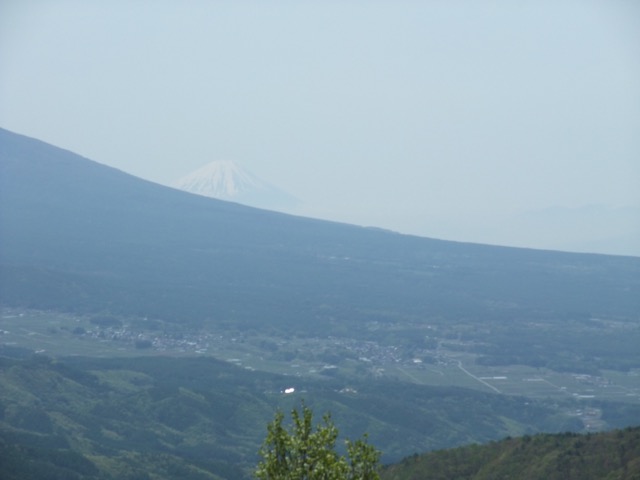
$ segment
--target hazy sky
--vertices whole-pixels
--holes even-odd
[[[130,1],[0,0],[0,127],[46,141],[152,181],[167,184],[211,160],[230,159],[304,201],[303,214],[441,238],[578,250],[615,251],[612,242],[635,242],[640,256],[640,61],[640,1],[510,1]]]

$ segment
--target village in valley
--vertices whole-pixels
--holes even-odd
[[[637,369],[626,372],[603,371],[599,374],[555,371],[521,365],[490,366],[478,364],[475,341],[461,338],[439,327],[424,328],[426,340],[416,347],[416,342],[387,344],[376,340],[329,336],[275,336],[252,330],[224,332],[192,329],[149,319],[121,319],[109,316],[84,316],[32,310],[4,309],[0,325],[0,348],[21,348],[37,354],[48,355],[110,356],[117,355],[210,356],[249,370],[261,370],[290,376],[292,381],[281,390],[283,394],[294,392],[306,377],[345,379],[345,384],[340,393],[357,394],[348,384],[348,378],[369,376],[373,378],[390,377],[425,385],[453,385],[502,394],[541,398],[573,399],[585,403],[582,407],[572,409],[569,413],[581,419],[587,431],[598,430],[602,424],[599,407],[589,404],[593,400],[615,400],[640,404],[640,373]]]

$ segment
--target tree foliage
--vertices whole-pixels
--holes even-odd
[[[341,455],[336,451],[335,446],[338,435],[338,429],[333,423],[329,414],[325,414],[321,423],[314,428],[312,410],[303,404],[300,413],[296,408],[291,411],[292,423],[289,429],[283,427],[284,415],[281,411],[276,414],[274,420],[267,426],[267,436],[260,451],[262,459],[254,473],[259,480],[378,480],[380,452],[367,442],[367,437],[354,441],[346,441],[347,456]]]

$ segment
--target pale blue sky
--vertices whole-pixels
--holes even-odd
[[[0,126],[54,144],[147,179],[166,184],[212,160],[230,159],[305,201],[301,214],[443,238],[538,247],[628,253],[635,242],[640,256],[640,210],[619,210],[623,207],[640,207],[640,2],[630,1],[268,1],[54,1],[4,0],[0,2]],[[607,239],[628,245],[616,251]]]

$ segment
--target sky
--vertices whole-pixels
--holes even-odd
[[[168,184],[212,160],[231,160],[303,201],[297,214],[453,240],[578,251],[640,255],[640,2],[632,0],[474,1],[354,1],[182,1],[0,0],[0,127],[31,136],[148,180]]]

